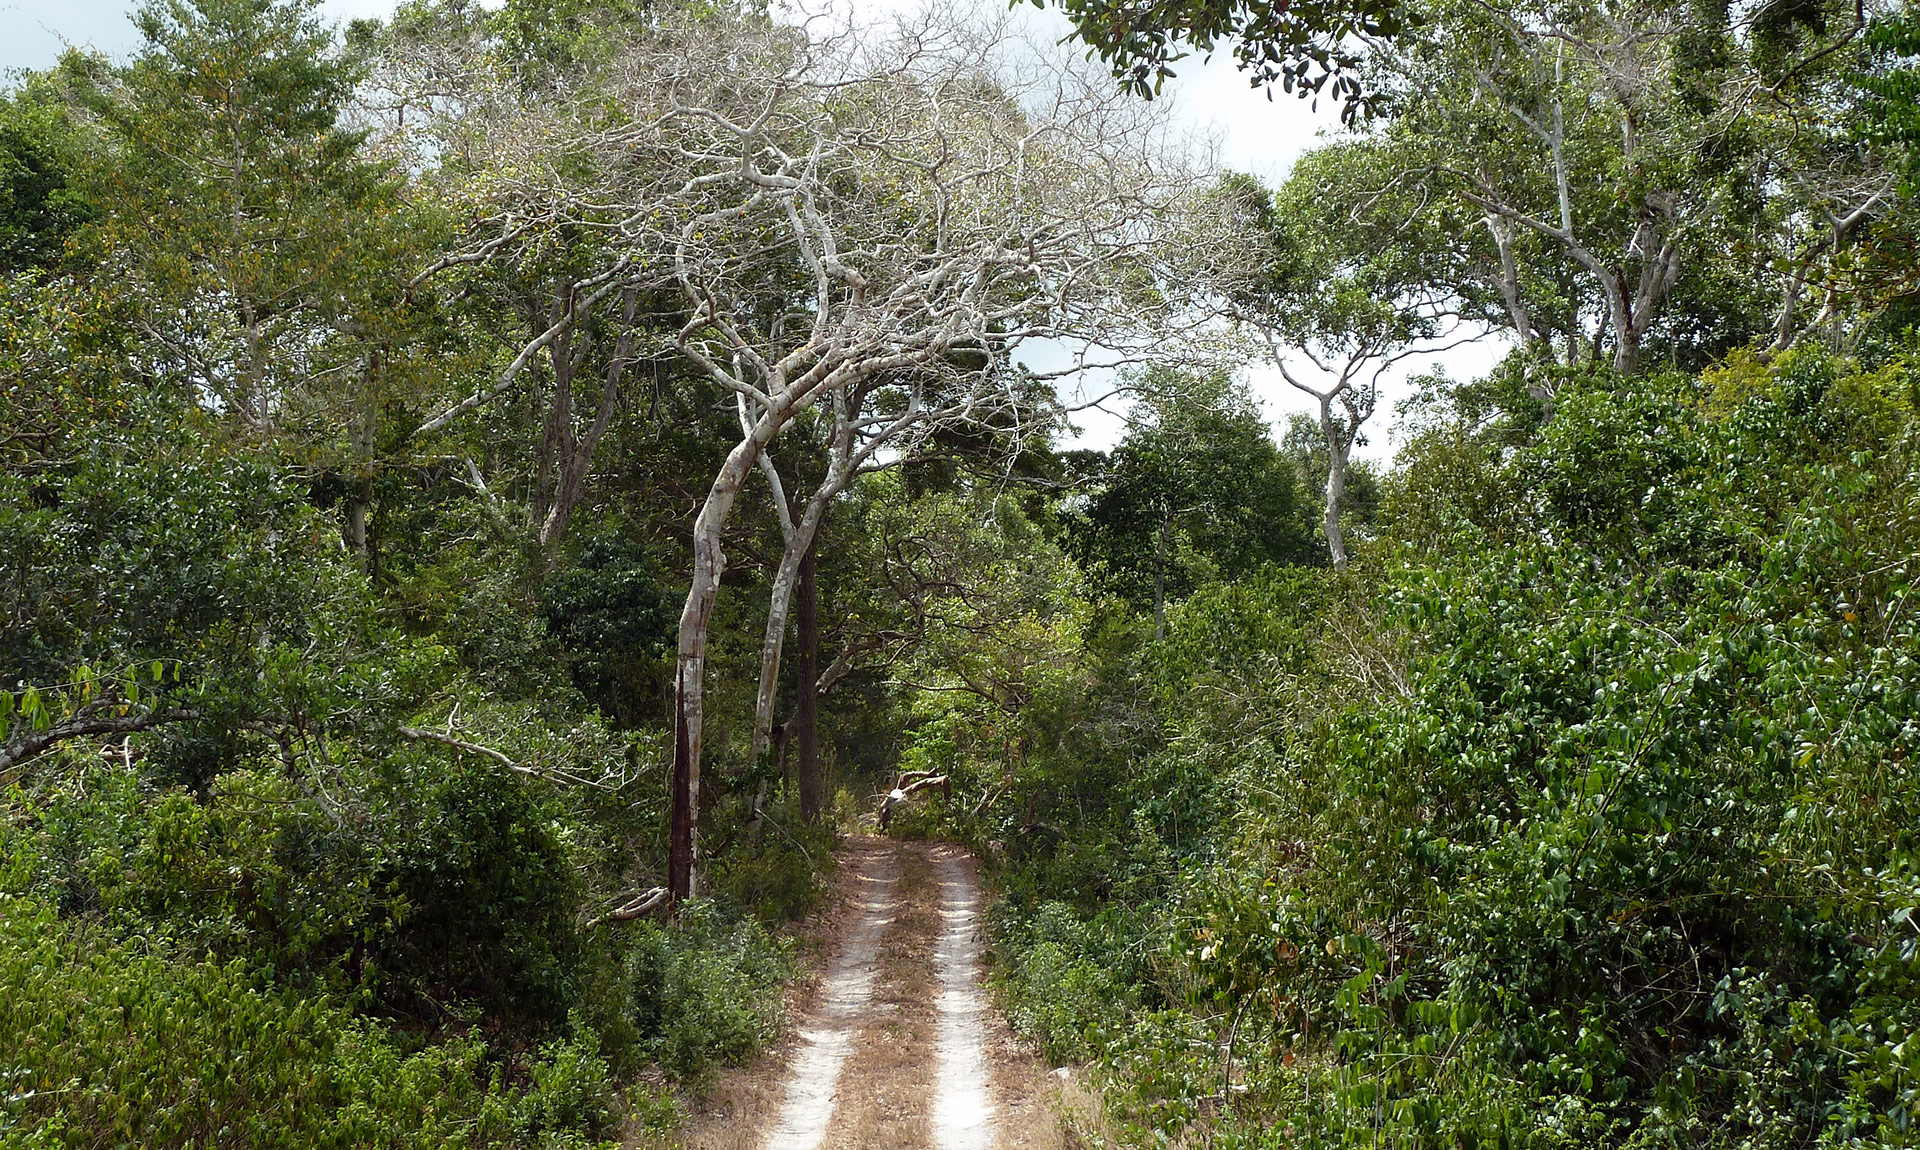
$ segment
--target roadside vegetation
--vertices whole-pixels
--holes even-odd
[[[672,1134],[680,1104],[779,1035],[796,923],[818,907],[838,836],[888,804],[889,833],[965,840],[992,866],[994,979],[1014,1027],[1096,1088],[1087,1137],[1138,1147],[1850,1147],[1920,1143],[1920,626],[1909,603],[1920,560],[1913,19],[1901,6],[1152,5],[1064,4],[1086,47],[1028,44],[990,19],[935,13],[867,31],[780,23],[753,9],[555,2],[406,3],[387,21],[328,28],[305,0],[159,0],[136,15],[145,46],[119,63],[75,52],[0,98],[0,1146],[605,1146]],[[1228,42],[1259,79],[1344,101],[1349,121],[1273,187],[1199,163],[1146,89],[1177,50]],[[1109,366],[1128,425],[1108,449],[1074,448],[1061,349]],[[1507,349],[1485,379],[1424,375],[1396,407],[1382,382],[1468,337]],[[1306,413],[1274,428],[1246,379],[1270,370]],[[1391,464],[1356,450],[1393,431]]]

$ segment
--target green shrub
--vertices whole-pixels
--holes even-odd
[[[465,1038],[404,1055],[376,1025],[356,1020],[323,1000],[300,997],[249,974],[241,964],[173,958],[163,946],[108,942],[62,923],[35,899],[0,896],[0,1004],[0,1144],[77,1146],[420,1147],[506,1145],[513,1137],[514,1096],[486,1066],[484,1044]]]
[[[573,1038],[547,1044],[530,1070],[531,1088],[520,1102],[517,1125],[528,1137],[542,1145],[551,1145],[555,1139],[608,1138],[618,1134],[616,1091],[607,1062],[601,1057],[598,1037],[575,1018]]]
[[[1121,768],[1093,747],[1081,779],[1118,774],[1120,786],[1072,792],[1081,820],[1025,852],[1008,886],[1024,905],[1071,898],[1080,914],[1051,909],[1001,932],[1011,1014],[1055,1056],[1093,1057],[1120,1141],[1242,1147],[1721,1147],[1760,1150],[1917,1144],[1920,902],[1912,880],[1920,828],[1920,624],[1910,612],[1920,540],[1920,479],[1905,379],[1806,352],[1740,367],[1742,380],[1568,381],[1530,444],[1449,439],[1439,457],[1410,451],[1404,491],[1444,489],[1471,470],[1489,497],[1400,521],[1378,569],[1360,563],[1296,625],[1278,605],[1251,658],[1196,625],[1197,651],[1157,651],[1158,695]],[[1115,1025],[1103,977],[1121,964],[1075,929],[1103,893],[1093,859],[1124,860],[1120,841],[1156,837],[1175,852],[1167,962],[1121,984],[1144,990]],[[1169,616],[1182,627],[1230,605],[1220,636],[1245,635],[1261,613],[1233,597],[1197,595]],[[1145,817],[1129,836],[1115,813],[1129,808]],[[1123,789],[1156,779],[1162,799]]]
[[[801,821],[794,803],[783,803],[769,810],[769,822],[757,839],[743,836],[709,866],[713,891],[734,905],[750,909],[767,925],[801,918],[817,906],[825,889],[823,879],[832,872],[837,834],[825,821],[812,827]]]
[[[1082,922],[1068,904],[1048,901],[1025,919],[1003,914],[995,932],[997,952],[1006,956],[998,974],[1010,1021],[1021,1034],[1039,1043],[1047,1058],[1056,1063],[1080,1063],[1100,1054],[1126,1025],[1130,1009],[1138,1005],[1145,975],[1137,956],[1141,924],[1121,918],[1124,912],[1111,908],[1092,921]]]
[[[622,927],[629,935],[622,943],[625,1002],[634,1026],[638,1053],[680,1079],[702,1080],[720,1064],[742,1061],[777,1035],[781,1022],[781,990],[792,966],[787,951],[755,921],[725,910],[711,901],[683,903],[677,922],[669,926],[644,921]]]
[[[0,838],[22,862],[15,878],[0,888],[38,895],[70,914],[94,916],[114,934],[163,934],[199,950],[271,966],[283,977],[325,982],[356,943],[375,935],[385,926],[386,912],[374,888],[377,845],[331,819],[277,770],[243,770],[213,779],[203,799],[176,788],[156,788],[135,771],[95,764],[30,800],[23,794],[0,806],[11,817],[0,823]]]
[[[381,824],[371,830],[383,844],[386,865],[375,884],[398,900],[402,912],[375,957],[390,979],[395,1006],[432,1015],[433,1004],[466,1000],[501,1018],[553,1025],[563,1019],[578,990],[580,943],[576,914],[583,897],[579,876],[568,856],[558,824],[559,811],[550,795],[489,760],[471,759],[448,768],[443,756],[426,751],[391,759],[386,784],[376,792]]]

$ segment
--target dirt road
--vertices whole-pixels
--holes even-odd
[[[841,854],[837,909],[815,991],[797,1007],[791,1039],[777,1057],[726,1078],[705,1113],[696,1116],[685,1144],[698,1150],[1051,1150],[1064,1146],[1047,1094],[1045,1070],[1015,1042],[982,988],[982,906],[975,860],[961,848],[864,837],[849,839]]]

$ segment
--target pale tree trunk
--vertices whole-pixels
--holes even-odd
[[[831,500],[845,489],[851,473],[836,454],[826,478],[810,498],[797,522],[785,522],[786,509],[782,505],[784,549],[770,589],[768,617],[764,634],[751,756],[756,762],[765,750],[770,737],[786,628],[796,589],[814,553],[814,546]],[[784,489],[776,483],[772,497],[784,505]]]
[[[1328,453],[1328,473],[1324,490],[1323,523],[1331,565],[1337,570],[1345,570],[1348,560],[1341,515],[1351,448],[1374,409],[1380,372],[1409,353],[1387,354],[1371,347],[1349,355],[1331,385],[1319,389],[1303,381],[1290,369],[1275,334],[1263,328],[1272,361],[1288,385],[1317,401],[1318,421]],[[1370,383],[1356,384],[1356,377],[1368,362],[1379,364]],[[1302,349],[1302,354],[1324,373],[1334,374],[1325,362]],[[1335,415],[1333,404],[1338,400],[1348,414],[1344,421]]]
[[[1518,265],[1513,253],[1512,233],[1510,223],[1495,212],[1487,212],[1483,220],[1495,243],[1499,267],[1499,284],[1504,305],[1521,352],[1525,355],[1532,355],[1534,334],[1532,317],[1526,305],[1520,282]]]
[[[822,784],[819,748],[818,711],[820,669],[819,664],[819,633],[815,549],[810,545],[802,556],[796,590],[797,694],[795,714],[791,725],[797,746],[797,775],[801,815],[808,824],[818,822],[822,807]]]
[[[1639,205],[1639,217],[1619,254],[1605,260],[1576,235],[1570,175],[1565,153],[1565,129],[1560,91],[1563,81],[1565,41],[1555,41],[1553,103],[1546,123],[1509,104],[1506,110],[1549,147],[1558,211],[1557,220],[1540,218],[1507,199],[1491,172],[1483,171],[1474,178],[1480,190],[1463,189],[1464,198],[1487,212],[1486,220],[1501,259],[1501,291],[1517,340],[1527,352],[1534,334],[1519,293],[1511,245],[1511,226],[1520,226],[1556,242],[1597,281],[1607,308],[1601,323],[1614,332],[1613,367],[1623,375],[1637,372],[1645,338],[1681,268],[1682,257],[1674,235],[1678,221],[1672,195],[1648,192]],[[1622,117],[1623,155],[1630,169],[1634,166],[1638,137],[1630,110]],[[1500,99],[1490,88],[1484,88],[1492,98]]]
[[[1616,281],[1609,280],[1604,285],[1615,335],[1615,341],[1611,364],[1614,370],[1623,375],[1630,375],[1637,370],[1640,360],[1640,345],[1623,287]]]
[[[1328,473],[1325,490],[1324,525],[1331,563],[1335,570],[1345,571],[1348,561],[1341,515],[1346,486],[1346,477],[1353,433],[1341,428],[1331,410],[1330,396],[1320,400],[1320,423],[1328,448]]]
[[[710,621],[725,565],[721,536],[733,506],[766,445],[787,421],[764,416],[729,454],[697,516],[692,534],[693,568],[678,633],[675,690],[676,697],[674,750],[670,778],[671,805],[670,819],[669,888],[677,900],[696,894],[697,838],[703,710],[704,667]]]
[[[763,455],[759,463],[770,485],[783,536],[783,555],[770,590],[768,616],[763,642],[751,758],[757,762],[766,749],[772,728],[782,652],[791,602],[801,563],[814,553],[820,531],[831,504],[871,462],[879,447],[900,442],[916,426],[926,427],[940,423],[940,414],[923,412],[917,399],[909,400],[904,410],[862,422],[862,411],[872,389],[865,384],[833,393],[834,421],[827,448],[827,471],[795,522],[789,513],[784,485],[769,456]],[[912,445],[902,445],[895,463],[914,454]]]

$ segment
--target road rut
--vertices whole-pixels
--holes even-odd
[[[982,900],[975,859],[961,847],[854,836],[841,848],[837,910],[826,919],[829,937],[812,999],[795,1009],[795,1024],[781,1053],[726,1075],[696,1113],[680,1144],[691,1150],[1061,1150],[1063,1143],[1045,1068],[1017,1042],[992,1006],[983,986]]]

